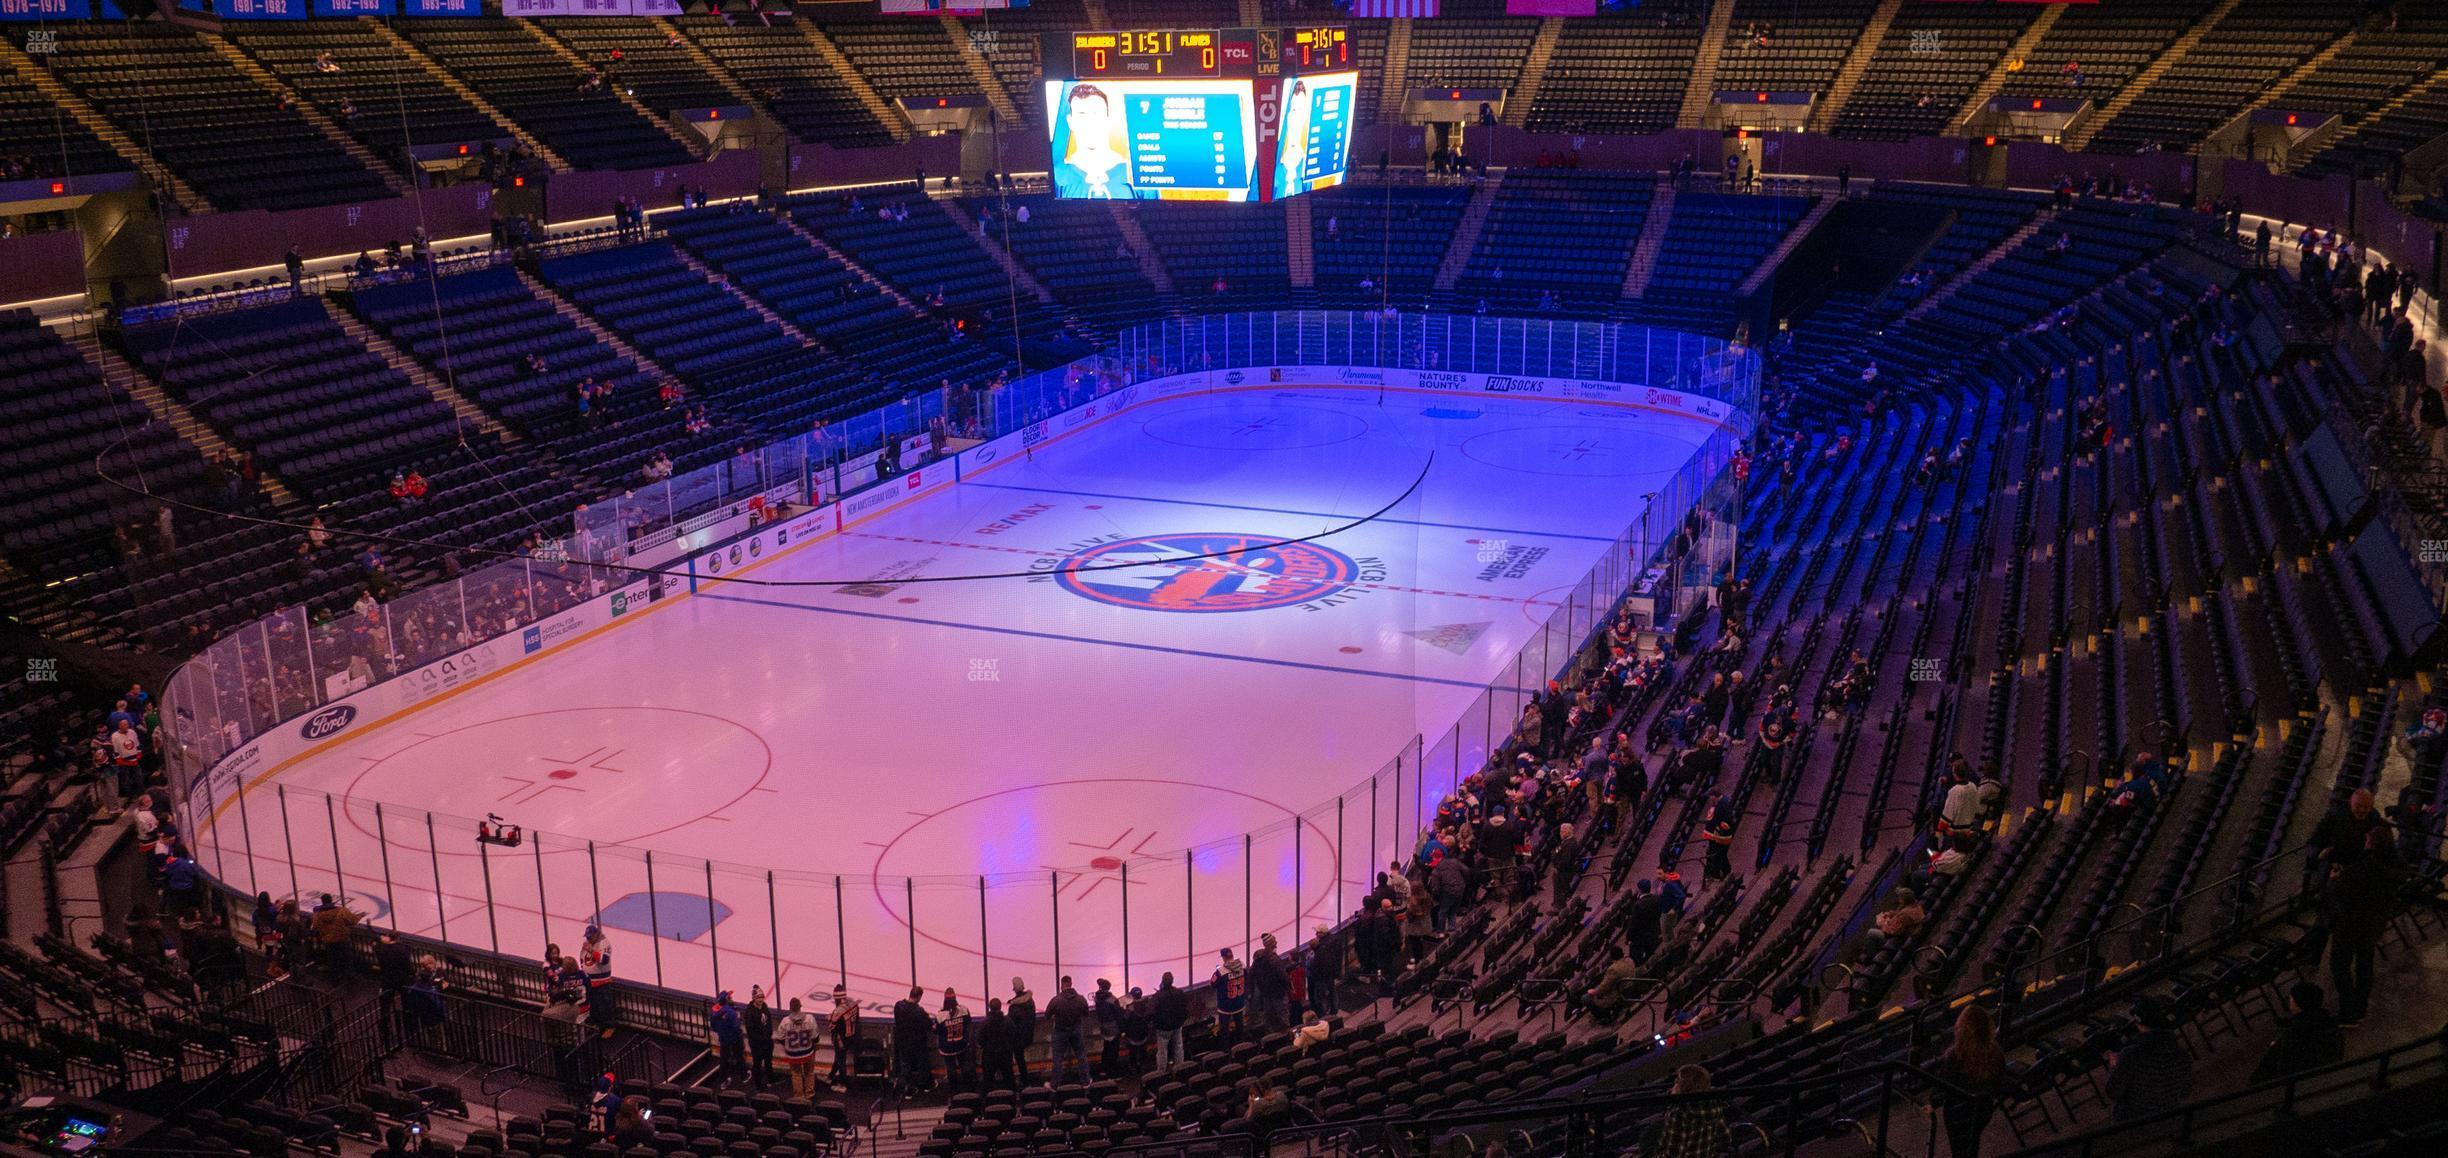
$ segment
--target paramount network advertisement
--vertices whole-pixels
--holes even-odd
[[[1356,71],[1297,76],[1280,82],[1281,122],[1277,144],[1277,164],[1272,196],[1281,198],[1341,184],[1346,174],[1354,109],[1353,96],[1358,77]]]
[[[1257,142],[1249,80],[1100,80],[1043,82],[1050,129],[1053,182],[1057,196],[1064,198],[1251,201]]]

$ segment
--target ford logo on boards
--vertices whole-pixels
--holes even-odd
[[[301,736],[308,741],[320,740],[336,734],[351,724],[357,715],[357,708],[347,704],[336,704],[315,713],[306,718],[300,729]]]

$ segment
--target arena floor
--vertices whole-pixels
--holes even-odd
[[[619,975],[697,991],[765,984],[786,995],[824,991],[844,976],[868,999],[897,998],[910,981],[971,995],[1018,972],[1049,993],[1054,970],[1153,987],[1159,969],[1204,978],[1218,949],[1271,930],[1288,941],[1347,909],[1416,823],[1422,781],[1375,772],[1450,728],[1489,683],[1512,683],[1516,654],[1714,426],[1679,414],[1576,402],[1294,386],[1174,399],[1132,410],[863,523],[772,557],[289,766],[203,833],[202,862],[231,884],[312,895],[340,880],[375,924],[517,954],[574,946],[591,917],[612,929]],[[1315,541],[1216,560],[1178,558],[1339,528],[1392,503],[1381,517]],[[526,828],[521,847],[478,849],[471,830],[488,813]],[[860,586],[788,586],[860,578]]]

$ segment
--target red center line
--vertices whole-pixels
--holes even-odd
[[[890,534],[867,531],[846,531],[844,535],[917,544],[1001,552],[1038,558],[1061,557],[1071,552]],[[1355,581],[1342,586],[1433,596],[1549,607],[1561,606],[1560,602],[1480,593],[1451,591],[1386,583],[1374,583]],[[1238,565],[1227,559],[1207,559],[1200,562],[1229,567]],[[1153,563],[1147,566],[1161,566],[1165,564]]]

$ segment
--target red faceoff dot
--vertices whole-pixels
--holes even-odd
[[[575,778],[578,774],[577,770],[569,768],[560,768],[552,771],[548,774],[550,779],[559,780],[565,780]]]
[[[1097,856],[1090,861],[1090,868],[1099,871],[1115,871],[1121,868],[1122,864],[1121,859],[1111,856]]]

